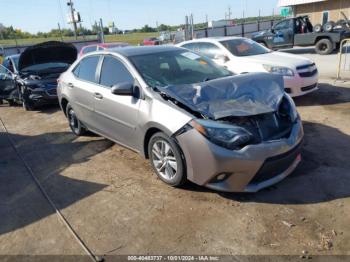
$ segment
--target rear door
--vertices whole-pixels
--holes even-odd
[[[291,47],[293,46],[294,36],[294,30],[293,19],[286,19],[276,24],[273,28],[273,36],[272,43],[273,41],[273,46],[280,47]]]
[[[136,147],[135,134],[138,118],[139,107],[141,99],[131,96],[123,96],[112,94],[111,89],[113,86],[121,83],[135,83],[135,80],[133,76],[130,72],[127,65],[117,57],[109,55],[103,57],[99,80],[99,85],[96,87],[94,100],[96,119],[96,124],[100,129],[99,131],[104,135],[124,145],[134,148]]]
[[[4,66],[0,65],[0,99],[13,99],[14,93],[16,93],[17,92],[16,83],[14,79],[13,74],[7,69]]]
[[[73,81],[66,83],[69,94],[70,100],[77,115],[80,120],[90,128],[95,129],[94,112],[94,101],[95,87],[97,83],[97,69],[101,56],[97,55],[89,56],[82,59],[78,65],[74,68],[72,72],[74,76]]]

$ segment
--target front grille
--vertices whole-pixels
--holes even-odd
[[[57,89],[55,88],[51,89],[48,89],[46,92],[51,96],[56,96],[57,94]]]
[[[318,70],[316,69],[310,72],[307,72],[299,73],[300,77],[311,77],[317,74],[318,72]]]
[[[303,87],[300,89],[304,92],[314,89],[317,85],[317,83],[314,84],[309,86]]]
[[[252,116],[242,117],[228,117],[221,119],[222,121],[229,122],[237,126],[243,127],[245,129],[253,135],[252,139],[247,144],[256,144],[260,143],[264,141],[269,141],[276,140],[289,137],[292,129],[293,123],[289,114],[288,113],[289,104],[285,99],[281,102],[280,109],[276,112],[270,113]]]
[[[275,156],[267,159],[259,170],[258,172],[251,181],[250,184],[257,184],[262,182],[273,178],[281,174],[287,170],[294,162],[300,153],[302,143],[299,144],[299,145],[292,149],[292,150],[281,155]]]
[[[298,73],[300,77],[311,77],[317,74],[318,72],[317,68],[315,64],[316,63],[314,63],[306,65],[296,67]]]

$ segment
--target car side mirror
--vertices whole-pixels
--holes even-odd
[[[125,83],[120,83],[113,86],[112,86],[111,90],[112,94],[116,95],[125,96],[133,96],[134,94],[134,84],[129,82],[123,82]]]
[[[223,54],[219,54],[215,56],[214,59],[221,63],[225,63],[229,61],[229,60],[228,56],[227,56]]]

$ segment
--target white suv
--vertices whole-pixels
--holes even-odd
[[[183,42],[177,45],[193,51],[210,58],[218,64],[225,67],[236,74],[251,72],[269,72],[274,74],[283,75],[285,86],[285,91],[293,97],[300,96],[314,91],[318,89],[317,85],[318,81],[318,71],[314,62],[304,57],[296,55],[273,51],[249,39],[240,37],[219,37],[215,38],[206,38]]]

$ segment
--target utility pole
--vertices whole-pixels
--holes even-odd
[[[101,43],[105,43],[104,31],[103,22],[102,18],[100,18],[100,37],[101,35],[100,39]]]
[[[64,41],[62,31],[60,25],[60,23],[58,23],[58,28],[60,35],[62,43]]]
[[[231,8],[232,7],[228,6],[227,19],[230,20],[231,20],[232,10],[231,12]]]
[[[69,0],[67,3],[67,4],[70,8],[72,22],[74,29],[74,34],[76,41],[77,39],[77,23],[75,19],[74,9],[74,5],[72,1],[73,0]]]

